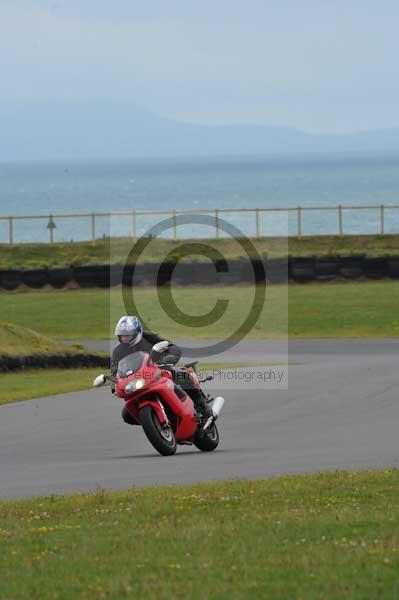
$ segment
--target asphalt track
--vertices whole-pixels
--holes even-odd
[[[331,469],[373,468],[399,465],[399,375],[398,360],[399,340],[308,340],[289,342],[289,388],[270,381],[264,386],[255,380],[248,382],[238,380],[225,382],[218,378],[207,386],[214,393],[224,392],[227,404],[220,420],[221,444],[214,453],[203,454],[193,447],[180,447],[175,457],[161,457],[151,447],[140,428],[127,426],[120,418],[120,401],[111,397],[107,389],[93,390],[0,406],[0,497],[18,497],[93,490],[98,486],[108,489],[226,479],[267,477],[285,473],[299,473]],[[245,361],[283,359],[286,348],[283,342],[248,342],[234,353]],[[286,371],[287,366],[274,367]]]

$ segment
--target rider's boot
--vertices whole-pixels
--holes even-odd
[[[203,416],[207,419],[213,415],[211,406],[207,403],[206,398],[203,393],[199,390],[190,390],[190,395],[194,403],[197,412],[201,412]]]

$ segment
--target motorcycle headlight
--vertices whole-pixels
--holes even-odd
[[[143,379],[138,379],[133,381],[132,381],[127,384],[126,385],[124,389],[126,393],[132,393],[141,389],[145,386],[145,380]]]

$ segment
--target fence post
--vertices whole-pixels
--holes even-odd
[[[94,246],[96,242],[96,228],[95,217],[95,213],[92,213],[91,217],[92,233],[92,245]]]
[[[260,236],[260,231],[259,214],[259,208],[256,208],[256,237],[259,238]]]
[[[380,208],[380,232],[382,236],[384,233],[384,205],[381,205]]]
[[[49,229],[50,239],[50,244],[53,244],[54,242],[54,230],[56,227],[56,225],[53,219],[53,217],[51,213],[49,216],[49,220],[47,225],[47,229]]]
[[[136,220],[137,222],[136,215],[136,211],[137,210],[133,209],[132,214],[132,238],[135,239],[136,239],[137,235],[136,234],[136,224],[137,226]]]
[[[300,238],[301,238],[302,233],[301,218],[301,207],[297,207],[297,237]]]
[[[339,235],[342,236],[343,236],[343,224],[342,215],[342,207],[340,204],[338,208],[339,214]]]
[[[219,238],[219,210],[217,209],[215,209],[215,222],[216,234],[216,238]]]
[[[176,214],[176,209],[173,209],[173,239],[176,240],[177,238],[177,231]]]
[[[9,242],[12,246],[13,242],[13,218],[11,215],[9,218]]]

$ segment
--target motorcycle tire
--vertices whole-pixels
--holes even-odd
[[[139,411],[139,416],[141,424],[148,439],[155,449],[163,456],[169,456],[175,454],[177,446],[175,436],[173,431],[170,427],[166,430],[162,429],[156,414],[153,410],[151,406],[147,405]]]
[[[203,452],[209,452],[215,450],[219,443],[219,435],[217,427],[214,422],[213,425],[205,432],[197,431],[193,441],[194,445]]]

